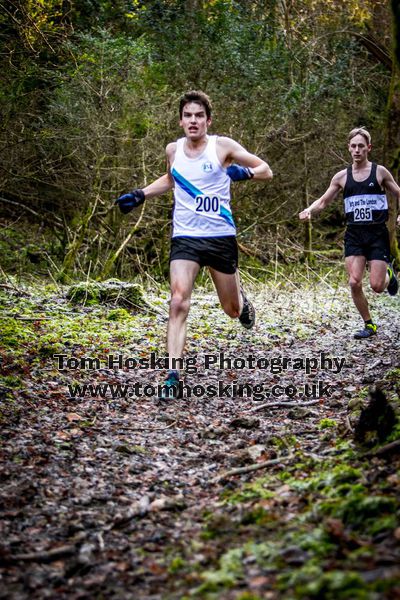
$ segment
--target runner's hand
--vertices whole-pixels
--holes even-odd
[[[231,164],[227,169],[227,173],[232,181],[238,181],[250,179],[254,177],[254,173],[252,169],[248,167],[244,167],[236,164]]]
[[[135,189],[130,192],[122,195],[114,202],[119,208],[124,215],[128,213],[135,208],[141,205],[145,200],[145,195],[142,189]]]
[[[311,220],[311,212],[309,208],[305,208],[302,212],[299,213],[299,219],[302,220]]]

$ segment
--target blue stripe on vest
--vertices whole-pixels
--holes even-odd
[[[231,225],[235,228],[235,224],[232,215],[232,213],[222,206],[220,206],[220,214],[224,219],[226,221]]]
[[[203,195],[203,192],[194,186],[186,179],[181,175],[173,168],[171,173],[176,183],[186,192],[193,198],[195,198],[199,195]]]
[[[197,188],[181,175],[173,167],[171,173],[177,185],[187,193],[193,198],[195,198],[200,195],[205,195],[202,191]],[[235,227],[235,224],[231,212],[224,207],[220,205],[220,214],[222,218],[232,226]]]

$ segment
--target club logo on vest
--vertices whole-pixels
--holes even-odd
[[[202,164],[202,168],[204,172],[209,173],[213,171],[213,166],[211,162],[205,162]]]
[[[371,181],[369,184],[369,187],[373,187],[374,185],[373,181],[372,183]]]

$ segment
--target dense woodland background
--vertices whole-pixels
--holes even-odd
[[[400,87],[393,32],[399,2],[383,0],[273,0],[240,1],[224,0],[83,1],[49,0],[1,1],[0,109],[1,113],[0,238],[2,270],[23,273],[30,269],[61,279],[116,275],[127,278],[146,272],[165,276],[168,260],[172,195],[149,202],[126,218],[113,209],[113,200],[124,191],[147,184],[165,171],[165,144],[179,136],[177,107],[180,94],[189,88],[201,88],[213,98],[214,116],[212,131],[231,136],[270,162],[275,175],[273,183],[257,185],[235,184],[233,205],[246,264],[254,268],[273,261],[328,260],[340,257],[343,220],[340,200],[311,227],[298,222],[297,213],[325,190],[334,173],[348,163],[347,133],[353,126],[364,125],[373,133],[373,159],[386,164],[397,178],[399,166],[400,130]],[[393,252],[397,251],[391,216]]]

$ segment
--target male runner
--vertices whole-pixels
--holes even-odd
[[[255,310],[241,288],[238,270],[238,249],[235,235],[236,230],[230,206],[230,180],[236,181],[248,179],[267,180],[272,178],[272,172],[267,163],[246,150],[237,142],[227,137],[208,135],[208,128],[211,124],[211,103],[209,97],[201,91],[191,91],[184,94],[180,100],[179,108],[180,124],[185,136],[166,146],[168,173],[142,189],[136,189],[116,200],[122,212],[127,212],[147,199],[163,194],[174,188],[173,230],[170,257],[170,276],[171,296],[167,334],[167,348],[170,360],[182,358],[186,337],[186,324],[192,291],[197,274],[202,266],[208,267],[217,291],[222,308],[232,318],[237,318],[245,328],[252,328],[255,322]],[[176,397],[179,379],[179,370],[170,370],[164,386],[165,397]]]
[[[299,214],[299,218],[309,220],[312,215],[322,210],[335,199],[341,189],[343,192],[347,225],[345,236],[345,262],[348,274],[352,297],[355,305],[364,321],[365,325],[363,329],[355,333],[354,338],[359,339],[369,338],[377,333],[377,325],[372,321],[367,301],[362,289],[362,281],[367,262],[369,266],[369,276],[371,288],[379,294],[386,289],[391,296],[398,292],[398,284],[393,268],[389,262],[390,251],[388,230],[385,223],[388,217],[388,203],[385,191],[391,192],[397,199],[398,208],[400,211],[400,188],[394,180],[392,175],[385,167],[369,161],[368,156],[371,149],[371,136],[364,127],[352,129],[348,138],[348,148],[352,158],[352,165],[335,174],[325,193]],[[396,221],[400,225],[400,215]]]

